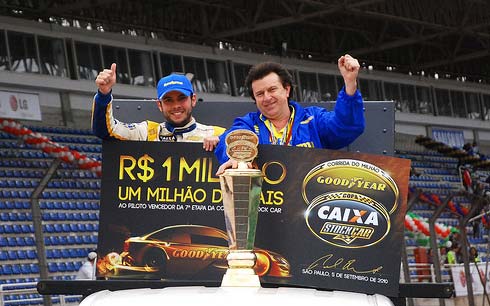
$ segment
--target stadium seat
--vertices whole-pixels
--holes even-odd
[[[13,247],[17,246],[17,242],[15,237],[7,237],[6,240],[7,238],[7,242],[8,246]]]
[[[71,232],[71,229],[70,224],[65,223],[63,224],[62,225],[63,232],[67,232],[67,233]]]
[[[55,260],[56,259],[62,258],[62,251],[59,249],[52,249],[52,256]]]
[[[78,192],[74,191],[65,191],[64,194],[64,198],[72,200],[70,199],[77,199],[78,197]]]
[[[29,264],[21,264],[20,267],[22,274],[31,274],[32,272]]]
[[[31,272],[35,274],[37,274],[41,271],[39,271],[39,267],[38,264],[32,263],[30,265]]]
[[[67,198],[65,192],[63,191],[60,191],[56,192],[56,198],[59,199],[65,199]]]
[[[12,212],[9,212],[8,214],[8,218],[9,220],[14,222],[19,220],[19,214],[15,212],[16,213]]]
[[[26,246],[26,241],[25,243],[24,237],[16,237],[15,240],[16,238],[16,242],[17,246]]]
[[[59,244],[62,245],[68,245],[68,241],[67,236],[59,236]]]
[[[73,272],[77,271],[75,264],[72,262],[67,262],[66,264],[66,268],[68,272]]]
[[[28,246],[33,246],[35,245],[35,241],[33,237],[31,236],[26,236],[25,238],[24,236],[25,245]]]
[[[69,257],[72,258],[77,258],[78,256],[78,251],[76,249],[70,248],[68,250],[69,253]]]
[[[58,272],[58,267],[56,263],[54,262],[49,262],[48,265],[48,270],[50,273],[54,273]]]
[[[50,181],[47,186],[49,188],[61,188],[61,185],[59,181]]]
[[[4,187],[15,188],[16,186],[16,181],[14,180],[9,180],[5,181],[6,186]]]
[[[29,219],[28,215],[26,214],[28,213],[20,212],[22,213],[17,213],[17,220],[20,221],[25,221]]]
[[[13,233],[19,234],[22,233],[22,229],[21,225],[17,224],[13,224],[12,227]]]
[[[0,221],[5,222],[6,222],[10,221],[9,214],[10,213],[5,212],[1,212],[0,215]]]
[[[94,199],[100,199],[100,192],[96,191],[97,192],[93,192],[94,196]],[[98,207],[98,204],[97,205]]]
[[[64,258],[70,258],[71,256],[69,250],[67,248],[63,248],[62,250],[61,248],[61,257]]]
[[[11,224],[4,224],[3,227],[3,232],[7,234],[10,234],[14,232],[13,227],[13,225]]]
[[[75,232],[78,232],[78,227],[77,223],[69,223],[68,225],[69,227],[69,231],[67,231],[71,233]]]
[[[51,209],[55,209],[55,202],[53,201],[45,201],[46,207],[46,209],[53,210]]]
[[[28,259],[37,259],[37,252],[34,250],[27,250],[26,254]]]
[[[77,251],[78,256],[76,257],[81,257],[86,258],[88,253],[91,251],[88,249],[78,248],[80,249],[76,249]],[[80,262],[80,266],[84,263]]]
[[[57,236],[51,236],[50,239],[52,245],[59,245],[60,243],[60,238]]]
[[[87,229],[86,230],[87,224],[83,223],[79,223],[78,225],[77,223],[78,231],[79,232],[85,232]]]
[[[67,210],[71,209],[70,207],[70,203],[67,201],[62,201],[61,204],[61,206],[63,210]]]
[[[75,236],[71,235],[67,236],[67,244],[72,245],[76,244],[76,241]]]
[[[6,201],[5,204],[6,204],[6,208],[9,209],[15,209],[15,201]]]
[[[3,275],[9,275],[13,274],[12,267],[12,265],[10,264],[5,264],[7,265],[3,265]]]
[[[16,179],[15,180],[9,181],[9,183],[12,182],[13,186],[8,186],[11,187],[20,188],[24,188],[24,182],[22,180]]]
[[[13,264],[12,267],[12,273],[16,275],[22,274],[21,268],[19,264]]]
[[[59,233],[63,231],[62,225],[58,223],[57,223],[53,224],[53,225],[55,232]]]
[[[27,251],[25,250],[17,250],[17,256],[19,260],[22,260],[27,259]]]
[[[7,251],[9,260],[10,260],[14,261],[18,259],[17,254],[18,253],[14,250],[9,250]]]
[[[65,272],[67,271],[67,267],[65,262],[58,262],[57,265],[58,266],[57,269],[59,272]]]
[[[4,261],[9,259],[8,254],[8,252],[4,250],[0,250],[0,261]]]
[[[69,203],[68,201],[69,207],[70,210],[74,210],[78,209],[77,206],[77,202],[73,201],[70,201]]]
[[[53,224],[49,223],[43,225],[43,231],[46,233],[53,233],[55,232],[55,228],[54,228]]]
[[[73,202],[75,205],[77,210],[83,210],[85,209],[85,205],[84,202],[79,201],[75,201]]]
[[[79,296],[68,296],[64,298],[67,303],[80,304],[82,298]]]

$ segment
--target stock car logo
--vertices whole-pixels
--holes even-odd
[[[342,159],[329,161],[321,164],[312,169],[306,176],[303,182],[302,190],[303,198],[308,206],[305,215],[306,223],[311,232],[319,239],[329,244],[344,248],[361,248],[375,245],[384,239],[390,230],[390,215],[396,210],[399,194],[396,183],[386,172],[372,164],[357,160]]]
[[[388,233],[390,226],[389,215],[381,204],[370,198],[357,193],[345,192],[334,192],[321,195],[312,201],[306,212],[307,217],[306,221],[309,228],[315,236],[328,243],[338,246],[352,248],[365,247],[376,243],[382,239]]]

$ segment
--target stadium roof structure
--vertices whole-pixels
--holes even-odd
[[[334,63],[341,54],[349,53],[358,58],[363,65],[405,73],[433,75],[437,73],[440,78],[447,78],[490,83],[490,1],[485,0],[260,0],[76,0],[0,0],[0,14],[50,23],[142,36],[165,40],[177,41],[247,51]]]

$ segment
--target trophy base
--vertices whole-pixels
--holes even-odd
[[[259,278],[255,273],[253,269],[249,268],[235,268],[233,269],[228,269],[223,277],[221,285],[223,287],[259,287],[261,286]]]

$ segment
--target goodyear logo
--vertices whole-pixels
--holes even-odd
[[[179,81],[172,80],[174,81],[170,81],[163,84],[165,85],[162,86],[166,87],[170,85],[183,85],[183,82]]]
[[[376,166],[363,161],[342,159],[329,161],[315,167],[304,177],[302,189],[303,198],[308,207],[305,213],[306,224],[312,233],[318,238],[326,243],[345,248],[361,248],[371,246],[382,241],[390,231],[390,216],[396,209],[398,201],[398,189],[393,179],[385,172]]]

